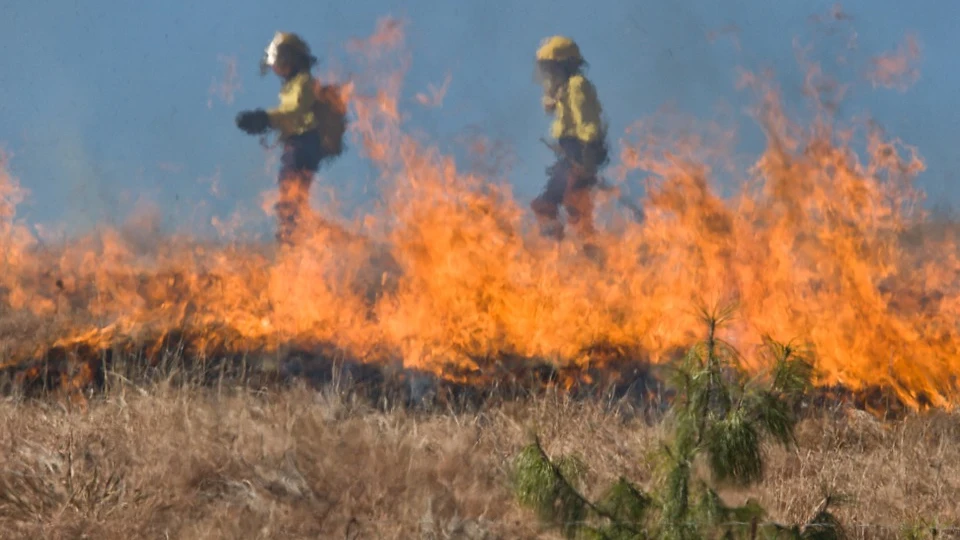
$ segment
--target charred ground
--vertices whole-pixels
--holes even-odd
[[[294,343],[273,350],[263,347],[237,351],[233,344],[243,339],[223,328],[170,330],[157,338],[120,339],[106,347],[96,347],[88,340],[42,348],[31,357],[7,357],[0,373],[3,395],[31,398],[57,397],[81,403],[105,393],[111,380],[122,380],[141,385],[167,380],[210,388],[227,384],[276,392],[300,384],[321,391],[331,386],[344,386],[371,403],[420,409],[437,407],[460,411],[476,411],[513,401],[523,401],[553,391],[575,401],[618,402],[627,404],[653,419],[667,408],[674,394],[665,383],[673,363],[686,353],[680,347],[670,353],[671,362],[652,363],[644,350],[601,343],[579,352],[574,363],[507,354],[470,358],[473,367],[464,368],[462,362],[452,362],[440,371],[404,367],[400,361],[359,359],[330,343],[319,343],[309,347]],[[888,419],[900,419],[912,411],[892,387],[872,386],[854,389],[838,385],[819,385],[801,404],[804,414],[839,407],[851,407]],[[922,411],[931,406],[922,394],[916,397]]]

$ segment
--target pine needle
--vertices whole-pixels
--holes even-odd
[[[726,418],[712,425],[705,439],[705,444],[712,473],[716,482],[731,481],[740,485],[749,485],[761,480],[764,469],[760,446],[760,438],[755,426],[746,419],[742,409],[733,412]]]
[[[566,474],[576,474],[580,468],[574,460],[568,459],[564,460],[558,465],[554,465],[545,454],[538,440],[524,448],[518,456],[515,465],[515,493],[520,503],[533,509],[543,521],[558,524],[568,536],[572,537],[579,525],[586,516],[586,501],[574,488]]]
[[[748,416],[755,419],[762,428],[778,442],[784,445],[794,443],[794,429],[796,425],[796,419],[789,405],[770,392],[761,392],[751,396],[748,405]]]

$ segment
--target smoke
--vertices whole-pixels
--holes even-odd
[[[441,107],[452,80],[452,76],[448,73],[442,84],[438,87],[433,84],[429,84],[426,92],[417,93],[415,96],[416,101],[425,107],[432,108],[437,108]]]
[[[919,65],[921,53],[916,36],[909,33],[897,49],[875,57],[871,61],[872,67],[867,76],[874,86],[894,89],[904,92],[917,82],[920,77]]]
[[[27,190],[20,186],[19,180],[11,176],[8,171],[8,163],[11,155],[6,151],[0,148],[0,224],[7,226],[11,225],[16,213],[16,206],[23,202],[28,193]]]
[[[237,68],[238,62],[236,56],[230,56],[218,55],[218,61],[223,65],[224,73],[221,77],[213,77],[208,93],[209,95],[207,102],[208,109],[213,107],[215,98],[227,105],[233,104],[235,96],[238,92],[242,91],[243,87]]]

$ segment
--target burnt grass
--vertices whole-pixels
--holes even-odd
[[[559,365],[540,359],[507,355],[471,359],[481,368],[469,370],[452,364],[444,367],[441,374],[432,371],[405,368],[398,362],[360,360],[335,347],[323,344],[313,347],[290,347],[281,351],[249,350],[235,353],[216,346],[199,350],[193,347],[194,340],[186,333],[172,332],[148,346],[125,343],[108,348],[97,348],[84,344],[67,347],[51,347],[36,357],[7,363],[0,373],[0,390],[7,396],[16,394],[29,398],[37,398],[54,393],[77,391],[93,396],[105,391],[110,374],[132,382],[149,383],[165,380],[205,387],[239,384],[249,388],[283,389],[301,383],[317,391],[332,385],[343,388],[373,404],[421,409],[434,406],[461,411],[475,410],[504,401],[522,400],[555,389],[576,400],[594,399],[623,400],[639,406],[650,407],[655,401],[665,403],[669,395],[652,374],[650,364],[642,358],[613,349],[597,348],[597,358],[603,360],[587,367]]]
[[[0,395],[39,398],[52,394],[83,394],[90,398],[102,393],[109,383],[108,374],[139,384],[164,380],[206,387],[238,384],[253,389],[282,389],[301,383],[317,391],[334,384],[379,407],[402,407],[421,410],[439,409],[444,411],[475,412],[510,401],[521,401],[555,391],[574,401],[590,401],[625,406],[654,422],[668,409],[673,393],[664,383],[670,366],[651,364],[642,350],[599,344],[581,352],[586,361],[576,365],[508,354],[472,359],[473,369],[450,363],[439,372],[403,367],[399,361],[367,361],[351,357],[347,352],[327,343],[309,347],[293,346],[271,351],[253,348],[241,352],[229,351],[224,339],[198,347],[198,339],[187,331],[173,331],[146,345],[129,341],[100,349],[85,343],[49,348],[36,357],[4,362],[6,367],[0,369]],[[847,407],[868,412],[883,419],[898,420],[912,412],[892,388],[874,386],[856,390],[836,385],[815,387],[798,405],[797,414],[817,414],[823,410]],[[916,397],[922,411],[929,408],[930,403],[923,395]],[[670,355],[678,360],[685,351],[677,349]]]

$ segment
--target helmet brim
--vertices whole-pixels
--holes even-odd
[[[263,54],[260,61],[260,70],[261,76],[266,75],[269,70],[273,67],[276,61],[278,46],[283,37],[282,33],[278,32],[274,37],[270,43],[264,50]]]

